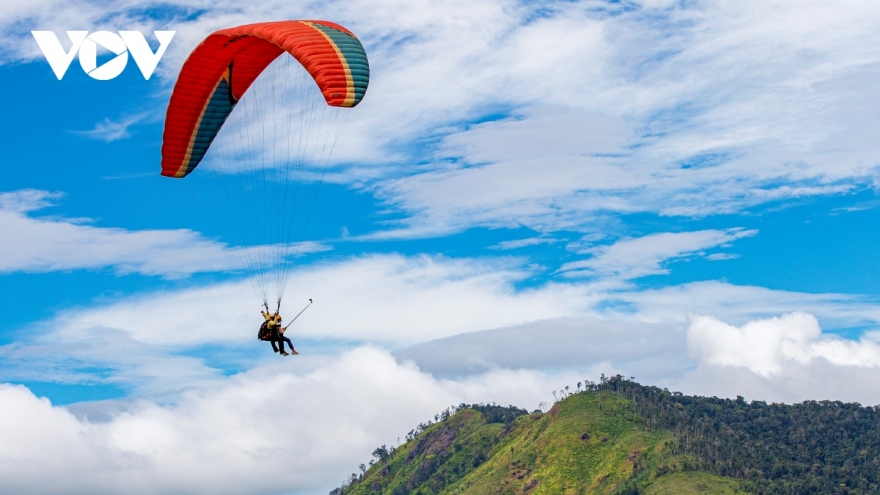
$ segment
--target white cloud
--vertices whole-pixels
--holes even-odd
[[[142,294],[100,305],[63,311],[50,320],[30,324],[42,331],[29,333],[20,341],[0,347],[0,380],[112,385],[140,397],[166,397],[193,388],[203,388],[224,379],[223,369],[246,370],[267,359],[275,359],[268,344],[255,339],[262,318],[249,281],[241,280],[219,284]],[[550,284],[533,289],[517,290],[514,286],[530,275],[513,260],[474,260],[424,256],[371,255],[293,270],[281,315],[289,322],[310,297],[316,301],[287,332],[304,356],[338,351],[359,342],[385,343],[393,348],[472,331],[506,327],[555,318],[586,314],[596,301],[589,286]],[[515,367],[511,361],[502,364]]]
[[[458,159],[462,163],[475,165],[462,168],[439,165],[438,169],[385,182],[377,185],[379,198],[412,214],[394,230],[376,233],[373,237],[383,238],[429,236],[462,230],[472,225],[515,228],[523,225],[542,232],[565,228],[579,229],[601,210],[625,210],[630,209],[617,198],[602,192],[645,186],[638,178],[614,165],[604,155],[622,152],[626,130],[613,118],[576,112],[569,109],[544,109],[520,119],[485,123],[446,137],[442,151],[446,157]]]
[[[67,270],[111,268],[119,274],[136,273],[169,277],[183,277],[197,272],[237,270],[268,267],[271,263],[260,261],[257,265],[247,261],[252,257],[258,260],[276,260],[277,246],[250,246],[243,252],[241,247],[230,247],[189,230],[150,230],[132,231],[120,228],[96,227],[84,224],[82,219],[34,217],[27,214],[48,207],[59,194],[33,190],[0,193],[0,230],[14,234],[5,237],[0,246],[0,273],[19,272],[43,272]],[[319,251],[329,249],[318,243],[306,242],[300,246],[299,253]]]
[[[186,491],[198,487],[218,493],[240,492],[245,485],[250,493],[286,491],[309,493],[330,488],[369,456],[371,449],[382,443],[391,443],[447,405],[463,402],[495,402],[533,408],[543,401],[550,402],[549,392],[604,372],[630,372],[632,368],[599,358],[585,362],[581,372],[552,377],[537,371],[499,369],[453,380],[438,380],[411,366],[394,361],[385,351],[366,347],[332,358],[302,358],[261,366],[217,384],[186,393],[170,406],[142,401],[100,412],[101,404],[75,406],[72,411],[87,411],[99,420],[90,420],[32,397],[23,387],[0,386],[0,407],[6,420],[0,428],[0,465],[5,485],[18,493],[41,493],[47,489],[40,483],[63,477],[68,492],[114,493],[125,487],[126,492]],[[728,391],[753,399],[778,400],[804,394],[804,381],[812,381],[810,397],[853,400],[852,393],[860,388],[863,401],[871,395],[865,385],[836,389],[841,372],[864,379],[864,368],[830,367],[826,366],[801,375],[800,382],[787,375],[774,383],[757,373],[748,376],[729,371],[722,375],[711,366],[701,366],[677,385]],[[824,371],[826,379],[815,384],[819,370]],[[278,472],[290,473],[287,477],[274,476]]]
[[[794,402],[809,400],[833,400],[854,401],[869,405],[880,404],[880,390],[870,385],[880,380],[880,345],[866,336],[857,341],[821,331],[815,317],[803,312],[749,321],[738,328],[710,316],[694,316],[690,322],[655,323],[642,321],[637,314],[629,321],[588,318],[546,320],[523,326],[468,333],[424,343],[394,352],[397,356],[413,360],[423,369],[441,376],[462,377],[488,370],[515,367],[568,373],[582,379],[591,379],[599,372],[612,372],[635,377],[640,382],[693,394],[727,397],[744,396],[751,400]]]
[[[537,289],[517,291],[512,285],[529,275],[513,263],[420,256],[409,258],[398,255],[372,255],[295,270],[290,275],[282,315],[288,322],[310,297],[316,302],[290,330],[298,338],[381,342],[393,345],[405,345],[464,332],[512,325],[554,317],[578,315],[588,311],[590,298],[586,287],[558,284],[550,284]],[[118,329],[140,342],[156,345],[195,346],[208,342],[241,343],[254,339],[262,318],[247,280],[217,285],[141,295],[106,306],[64,313],[58,317],[59,323],[52,337],[70,341],[82,338],[82,332],[98,326]]]
[[[759,400],[770,402],[794,403],[810,400],[837,400],[845,402],[856,402],[870,406],[880,404],[880,393],[869,385],[880,381],[880,370],[874,367],[850,366],[837,366],[825,360],[816,360],[806,365],[789,362],[779,374],[766,377],[743,367],[700,365],[679,379],[669,381],[667,387],[690,394],[733,398],[739,395],[749,400]]]
[[[302,493],[330,490],[380,443],[389,443],[445,406],[462,402],[496,402],[532,408],[550,400],[549,393],[601,373],[620,373],[653,384],[693,393],[778,401],[830,398],[880,403],[876,388],[863,385],[880,379],[880,346],[870,340],[850,341],[822,333],[815,318],[803,312],[749,322],[738,329],[709,316],[695,317],[686,333],[683,309],[691,307],[722,309],[746,317],[754,312],[808,305],[827,314],[880,321],[877,305],[847,296],[797,294],[712,283],[644,293],[613,293],[630,298],[628,317],[608,310],[611,320],[554,317],[588,310],[608,296],[589,284],[573,284],[564,291],[553,285],[518,294],[512,287],[523,273],[509,265],[440,258],[373,256],[296,271],[293,285],[323,293],[295,329],[294,341],[306,335],[315,339],[363,338],[418,343],[438,336],[442,339],[395,351],[438,377],[393,360],[388,351],[365,346],[332,358],[308,352],[294,358],[244,359],[244,372],[227,378],[198,359],[183,357],[181,351],[205,343],[221,349],[263,346],[251,340],[259,320],[245,282],[128,299],[106,307],[59,315],[44,338],[3,348],[3,362],[21,372],[30,364],[42,367],[44,375],[26,378],[78,383],[86,379],[134,388],[143,399],[126,403],[85,403],[62,409],[36,399],[22,387],[0,386],[0,416],[12,419],[0,425],[0,478],[17,493],[45,492],[43,481],[64,476],[70,492],[115,493],[128,486],[146,493],[204,490],[215,492]],[[76,366],[51,358],[49,346],[62,346],[65,358],[80,361]],[[111,369],[112,381],[88,375],[90,366]],[[439,306],[436,301],[452,301],[455,311]]]
[[[553,244],[560,241],[556,239],[544,237],[534,237],[530,238],[507,241],[503,241],[493,246],[491,246],[487,249],[508,250],[517,249],[525,247],[547,244]]]
[[[81,385],[108,386],[143,397],[167,397],[188,389],[204,387],[224,378],[222,370],[215,368],[202,357],[187,355],[178,348],[141,342],[118,330],[100,326],[81,330],[75,338],[70,338],[55,327],[44,324],[31,324],[30,334],[24,343],[20,342],[0,346],[0,381],[35,382]],[[239,349],[238,355],[230,356],[229,350],[215,350],[221,356],[211,356],[211,363],[227,361],[226,365],[234,364],[238,368],[252,365],[254,360]]]
[[[602,290],[588,285],[550,283],[527,290],[515,287],[532,274],[516,260],[480,260],[422,256],[370,255],[297,269],[290,273],[282,314],[288,322],[310,297],[316,301],[287,332],[299,349],[307,354],[361,342],[383,343],[394,348],[458,334],[590,313],[603,296]],[[0,366],[0,379],[113,384],[141,394],[163,394],[218,379],[217,359],[234,369],[245,369],[269,352],[269,346],[254,339],[261,321],[259,304],[247,279],[219,284],[147,293],[92,307],[59,312],[51,321],[33,323],[46,331],[28,335],[23,342],[0,347],[5,366]],[[64,346],[64,354],[48,352],[56,346]]]
[[[683,342],[688,312],[711,315],[739,325],[793,311],[808,311],[831,329],[877,328],[880,317],[878,301],[844,294],[804,294],[710,281],[650,290],[641,290],[605,281],[550,283],[526,289],[515,287],[531,274],[512,260],[505,262],[420,256],[371,255],[298,269],[291,273],[282,313],[288,322],[311,297],[316,301],[287,333],[305,354],[332,352],[359,342],[382,343],[415,359],[417,353],[428,370],[454,374],[503,367],[530,366],[541,369],[576,367],[581,363],[613,359],[613,365],[635,371],[638,378],[667,377],[681,372],[687,359]],[[217,360],[234,369],[245,369],[272,355],[267,344],[255,341],[260,307],[247,280],[143,294],[99,306],[60,312],[51,321],[38,323],[45,331],[0,349],[6,366],[0,368],[0,379],[16,379],[108,383],[149,394],[159,394],[218,379]],[[66,349],[60,356],[47,351],[59,344]],[[111,377],[93,370],[90,363],[104,370],[114,370]],[[829,359],[839,350],[819,346]],[[431,341],[423,350],[400,350]],[[482,337],[469,340],[461,336],[483,331]],[[520,347],[509,350],[497,340]],[[664,348],[677,342],[678,352]],[[664,355],[661,365],[651,355]],[[611,352],[623,342],[625,350]],[[643,355],[630,355],[642,348]],[[451,366],[449,355],[458,360]]]
[[[146,118],[146,114],[124,117],[119,120],[115,121],[105,118],[100,122],[96,123],[93,129],[85,131],[71,131],[77,134],[93,139],[110,142],[131,137],[129,130],[130,127]]]
[[[734,328],[707,317],[691,326],[688,339],[697,365],[688,373],[688,349],[675,325],[612,324],[613,328],[598,326],[596,320],[567,320],[461,336],[459,345],[481,341],[489,366],[452,378],[439,379],[406,362],[396,361],[388,351],[367,345],[331,358],[305,355],[267,362],[237,375],[207,383],[177,396],[173,401],[92,402],[57,408],[20,386],[0,385],[0,476],[6,488],[17,493],[42,493],[57,489],[56,479],[65,479],[65,493],[140,493],[206,491],[214,493],[319,493],[336,486],[380,444],[392,444],[413,427],[452,403],[495,402],[534,409],[541,402],[551,402],[550,392],[605,373],[636,374],[637,379],[677,390],[771,401],[817,399],[857,400],[871,404],[880,400],[875,387],[865,386],[880,379],[877,348],[856,341],[837,348],[824,346],[835,338],[821,334],[809,314],[793,314]],[[498,360],[512,362],[505,350],[525,356],[526,366],[549,367],[552,352],[529,359],[528,339],[547,338],[563,356],[564,369],[552,374],[534,369],[507,369]],[[454,359],[455,341],[451,338],[412,354],[417,361]],[[769,356],[765,363],[741,353],[745,347],[758,347],[757,356]],[[579,364],[567,357],[576,345],[584,351]],[[717,332],[739,332],[744,340],[731,342]],[[781,370],[763,374],[767,361],[780,363]],[[729,349],[728,357],[740,365],[717,363]],[[769,331],[745,335],[757,327],[770,327]],[[652,357],[651,350],[663,349],[661,356]],[[813,354],[805,364],[804,352]]]
[[[102,420],[91,420],[36,398],[26,388],[0,384],[0,412],[5,419],[0,426],[0,475],[5,490],[21,494],[56,492],[62,479],[64,493],[144,493],[199,492],[224,493],[326,493],[371,456],[370,452],[380,444],[393,444],[409,430],[451,404],[482,402],[514,403],[533,410],[542,401],[550,402],[550,392],[574,377],[550,377],[540,372],[499,370],[457,381],[437,380],[409,364],[397,362],[384,350],[365,346],[334,358],[285,360],[234,376],[224,383],[184,394],[173,404],[162,405],[141,401],[99,414]]]
[[[19,190],[19,191],[4,193],[0,193],[0,210],[5,211],[19,213],[23,214],[28,212],[46,208],[53,205],[53,200],[60,198],[62,195],[58,192],[53,193],[45,191],[30,189]]]
[[[682,322],[686,320],[686,313],[707,314],[736,325],[742,325],[751,320],[769,318],[780,314],[801,311],[815,315],[825,327],[839,330],[875,327],[880,318],[880,307],[876,298],[849,294],[822,293],[818,294],[770,289],[762,287],[736,285],[721,281],[701,281],[653,289],[622,291],[608,294],[604,301],[608,308],[606,316],[626,317],[635,314],[646,321],[659,322]],[[624,311],[614,310],[617,305],[624,306]]]
[[[537,369],[547,371],[579,372],[594,376],[590,369],[603,363],[653,384],[660,380],[681,376],[693,363],[683,351],[685,343],[684,330],[680,324],[601,319],[593,317],[572,317],[547,319],[525,325],[466,333],[427,342],[395,351],[396,356],[414,361],[421,369],[439,376],[460,377],[496,369]]]
[[[870,340],[854,341],[828,337],[820,338],[822,332],[815,317],[807,313],[796,312],[769,319],[751,321],[739,328],[729,325],[709,316],[694,315],[691,319],[688,331],[688,349],[700,361],[708,364],[744,367],[764,377],[780,373],[787,364],[809,365],[814,359],[823,359],[837,366],[880,367],[880,345]]]
[[[749,206],[787,198],[845,193],[871,182],[875,144],[863,138],[865,128],[875,128],[877,121],[856,111],[856,99],[863,100],[865,92],[851,87],[872,79],[880,63],[875,45],[864,44],[876,31],[865,18],[877,7],[851,1],[844,7],[813,4],[730,2],[662,12],[633,11],[599,21],[598,61],[582,51],[562,63],[566,76],[550,72],[537,83],[535,74],[514,74],[502,90],[526,80],[550,90],[544,95],[526,90],[520,97],[533,106],[516,125],[506,122],[475,126],[447,139],[468,146],[443,149],[468,166],[446,168],[380,185],[380,197],[413,215],[394,236],[417,236],[462,229],[470,225],[509,226],[522,224],[538,230],[588,227],[592,217],[603,212],[651,211],[666,215],[699,215],[736,211]],[[544,109],[551,105],[564,105],[579,117],[594,116],[594,125],[574,124],[564,111],[549,117]],[[558,15],[544,21],[566,37],[576,34]],[[517,31],[539,47],[544,40],[527,27]],[[581,5],[574,4],[564,15],[582,16]],[[540,139],[542,129],[557,135],[558,141]],[[826,25],[822,12],[827,6],[832,23]],[[848,119],[855,110],[860,123],[854,126]],[[579,32],[591,31],[592,24],[578,26]],[[568,77],[580,77],[580,84],[568,84]],[[610,150],[595,157],[597,147]],[[569,96],[569,103],[561,103],[559,95]],[[531,57],[538,64],[544,57]]]
[[[720,261],[727,260],[736,259],[741,256],[737,254],[725,253],[713,253],[706,256],[706,259],[713,261]]]
[[[738,327],[730,325],[710,316],[693,316],[687,331],[688,352],[697,361],[694,369],[671,381],[669,386],[689,393],[727,397],[742,395],[749,399],[784,402],[798,402],[806,400],[838,400],[873,405],[880,404],[880,394],[874,384],[880,380],[880,345],[866,335],[860,340],[845,339],[821,331],[817,319],[809,313],[797,312],[774,317],[751,320]]]
[[[735,240],[756,235],[758,231],[734,228],[725,230],[708,230],[679,233],[660,233],[633,239],[620,240],[611,245],[595,247],[586,251],[594,256],[586,260],[565,263],[559,270],[569,276],[592,276],[611,277],[629,280],[650,275],[665,274],[670,272],[662,263],[694,256],[704,256],[703,250],[725,245]]]

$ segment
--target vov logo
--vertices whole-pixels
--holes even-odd
[[[77,53],[81,67],[92,78],[98,80],[110,80],[122,73],[126,66],[130,54],[146,80],[149,80],[176,31],[153,31],[160,44],[156,52],[152,51],[143,34],[137,31],[119,31],[118,35],[108,31],[98,31],[90,34],[86,31],[66,31],[72,45],[69,51],[65,51],[55,33],[51,31],[31,31],[58,80],[62,79]],[[99,66],[97,64],[98,45],[114,53],[115,57]]]

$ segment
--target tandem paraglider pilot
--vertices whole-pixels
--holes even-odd
[[[284,343],[287,342],[292,354],[296,355],[300,354],[294,348],[292,342],[289,338],[284,336],[287,327],[281,327],[282,317],[277,310],[272,315],[268,311],[268,306],[266,310],[261,312],[265,320],[261,326],[258,335],[258,340],[269,341],[271,344],[274,352],[279,353],[284,356],[290,355],[284,350]]]
[[[288,327],[314,302],[309,298],[309,302],[303,310],[299,312],[287,326],[281,327],[282,317],[280,314],[280,300],[279,306],[273,314],[269,313],[268,305],[264,302],[265,311],[261,311],[264,321],[258,333],[258,339],[264,341],[269,341],[275,353],[279,352],[284,356],[290,355],[284,349],[284,343],[286,342],[290,348],[291,354],[296,355],[300,354],[295,349],[290,339],[284,335]]]

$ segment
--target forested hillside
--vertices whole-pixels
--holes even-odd
[[[880,408],[826,401],[789,405],[689,396],[645,386],[618,376],[596,382],[579,383],[571,395],[564,389],[555,394],[559,400],[546,412],[491,405],[460,405],[435,416],[437,422],[419,425],[398,448],[382,446],[374,451],[374,459],[331,494],[528,494],[680,494],[685,493],[880,494]]]

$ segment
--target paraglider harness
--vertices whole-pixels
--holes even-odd
[[[266,341],[277,340],[277,337],[272,335],[273,333],[277,333],[277,331],[275,332],[270,331],[268,327],[268,319],[262,323],[262,324],[259,330],[257,338],[262,341]]]

